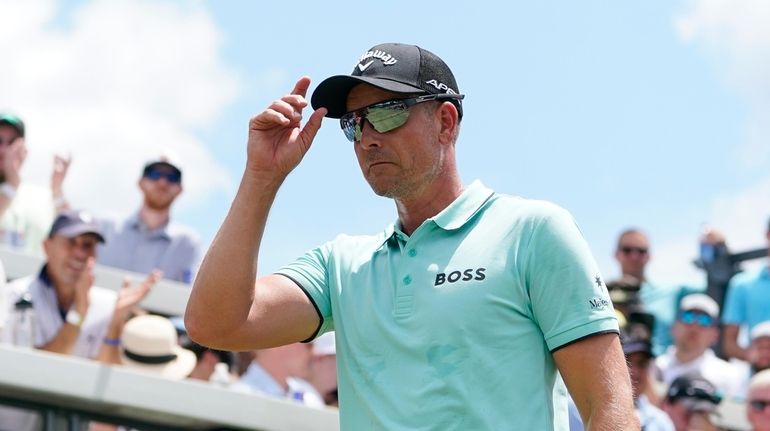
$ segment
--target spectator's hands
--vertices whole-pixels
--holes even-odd
[[[725,244],[726,240],[724,234],[720,231],[714,228],[708,226],[703,229],[704,230],[699,241],[703,244],[718,245]]]
[[[92,257],[86,261],[85,268],[81,273],[75,283],[74,304],[75,309],[81,316],[85,316],[88,310],[89,304],[89,292],[94,280],[93,270],[95,265],[95,259]]]
[[[162,277],[162,272],[159,270],[154,270],[148,274],[145,280],[137,284],[132,284],[128,277],[124,278],[121,289],[119,291],[115,306],[113,318],[114,321],[125,322],[130,314],[131,310],[143,300],[154,286]]]
[[[6,182],[15,188],[18,188],[20,184],[20,172],[27,155],[27,150],[24,138],[19,137],[10,144],[3,161],[6,180]]]
[[[69,155],[65,156],[55,153],[51,178],[51,184],[52,194],[54,198],[63,197],[63,183],[66,177],[71,161],[71,156]]]
[[[299,79],[290,94],[272,102],[270,106],[250,120],[247,153],[248,157],[247,168],[260,175],[266,175],[271,179],[282,179],[298,165],[308,150],[321,124],[322,119],[327,111],[324,107],[313,112],[306,125],[300,129],[303,109],[309,104],[305,98],[310,82],[310,78],[305,76]]]

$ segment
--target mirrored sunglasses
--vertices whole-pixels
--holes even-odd
[[[417,104],[430,101],[453,100],[462,100],[465,95],[453,94],[431,94],[405,99],[398,99],[381,102],[347,113],[340,118],[340,125],[347,139],[352,143],[361,139],[364,121],[368,122],[377,133],[387,133],[405,124],[409,117],[409,108]]]
[[[680,314],[679,321],[685,324],[696,324],[702,327],[710,327],[714,325],[715,319],[709,315],[700,312],[692,311],[686,311]]]
[[[161,179],[161,178],[165,178],[168,182],[173,183],[179,183],[181,180],[181,175],[176,172],[168,172],[157,170],[148,170],[144,175],[144,177],[152,181],[157,181]]]

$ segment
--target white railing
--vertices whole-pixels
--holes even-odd
[[[165,315],[183,315],[189,298],[190,286],[179,282],[164,279],[159,281],[142,303],[141,307],[153,312]],[[6,275],[10,280],[36,273],[42,268],[44,261],[43,257],[33,256],[0,245],[0,259],[5,269]],[[147,275],[104,266],[95,265],[95,285],[117,291],[121,288],[123,279],[127,276],[136,281],[142,281]]]
[[[216,429],[226,428],[273,431],[326,431],[339,429],[338,415],[335,409],[315,409],[287,400],[254,394],[245,394],[194,381],[172,381],[135,371],[127,367],[104,365],[94,361],[35,350],[0,345],[0,396],[43,409],[55,409],[88,418],[92,415],[118,423],[141,424],[168,429]]]
[[[289,401],[257,394],[244,394],[196,381],[171,381],[123,367],[106,365],[94,361],[40,351],[0,345],[0,401],[34,408],[68,424],[66,429],[76,429],[71,420],[82,423],[93,417],[115,423],[147,425],[150,429],[242,429],[247,430],[326,431],[339,429],[337,409],[314,409]],[[183,315],[189,296],[190,286],[170,280],[161,280],[140,305],[147,310],[166,315]],[[0,258],[8,278],[13,279],[37,273],[42,267],[45,259],[0,246]],[[120,289],[124,277],[129,276],[138,281],[147,276],[97,265],[95,269],[95,285],[114,290]]]

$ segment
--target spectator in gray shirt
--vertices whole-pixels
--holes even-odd
[[[138,273],[147,273],[155,269],[161,270],[165,278],[187,283],[192,283],[201,256],[200,245],[196,235],[191,230],[170,222],[171,206],[183,190],[182,183],[182,172],[178,165],[167,156],[162,156],[148,162],[145,166],[138,184],[143,196],[143,202],[138,211],[122,222],[104,221],[103,230],[107,241],[99,253],[98,263]]]

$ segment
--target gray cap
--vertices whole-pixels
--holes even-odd
[[[105,241],[100,225],[97,222],[90,214],[84,211],[72,210],[67,210],[59,214],[52,225],[49,235],[50,238],[56,235],[60,235],[70,239],[85,234],[93,234],[98,238],[99,242],[104,243]]]

